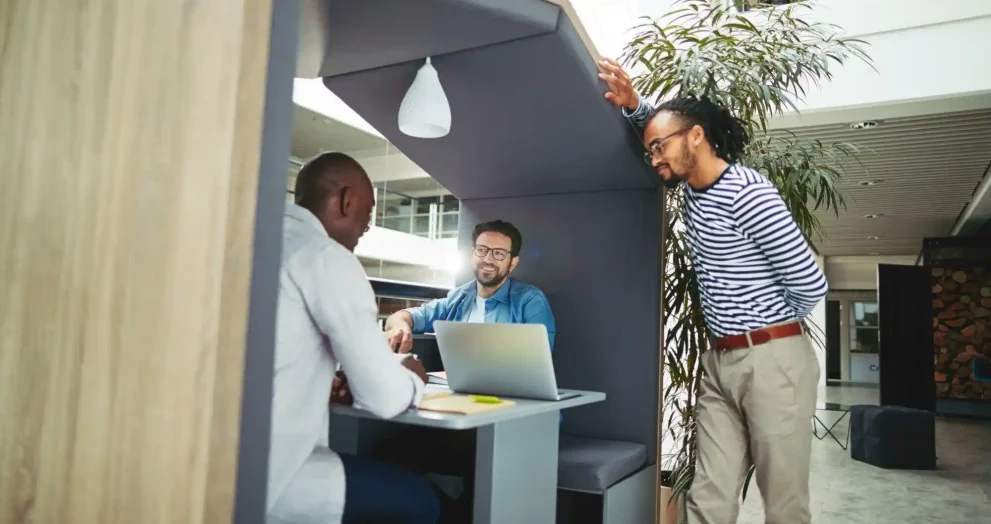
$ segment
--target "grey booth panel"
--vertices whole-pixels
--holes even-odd
[[[523,234],[521,261],[513,276],[540,287],[548,296],[557,326],[554,360],[559,387],[606,392],[607,401],[574,410],[564,417],[562,433],[584,437],[637,443],[646,446],[648,464],[656,461],[660,327],[661,226],[662,196],[660,188],[648,189],[578,193],[512,198],[462,200],[459,242],[466,253],[470,244],[472,227],[479,221],[498,219],[512,221]]]
[[[438,56],[553,31],[556,27],[559,7],[541,0],[332,0],[324,7],[322,16],[327,18],[326,50],[319,76],[325,77],[378,68],[421,59],[427,56]]]
[[[602,97],[606,87],[597,77],[596,66],[567,16],[562,15],[554,32],[434,57],[433,62],[449,100],[452,112],[451,134],[443,138],[426,140],[409,137],[398,132],[398,110],[422,60],[326,78],[325,84],[404,153],[459,199],[485,198],[587,191],[657,187],[657,178],[642,160],[643,148],[630,124],[623,118],[621,112]]]

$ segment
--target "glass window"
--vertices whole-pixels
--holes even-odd
[[[442,207],[441,211],[446,213],[449,212],[458,212],[460,209],[460,205],[459,200],[452,195],[445,195],[442,200]]]
[[[874,302],[854,302],[852,310],[851,339],[850,351],[860,353],[877,353],[879,346],[879,324],[878,305]]]
[[[854,302],[853,306],[854,322],[854,326],[865,326],[877,328],[879,326],[878,311],[878,303],[858,302]]]
[[[325,151],[339,151],[352,157],[365,169],[375,189],[375,203],[370,230],[356,251],[366,269],[368,276],[446,287],[453,285],[457,266],[447,258],[453,259],[451,241],[438,241],[457,237],[459,201],[411,159],[379,135],[336,119],[335,115],[322,115],[298,104],[294,109],[294,117],[291,149],[288,161],[287,204],[295,200],[294,190],[299,171],[306,162]],[[381,304],[383,313],[409,304],[387,301]],[[396,236],[395,232],[416,237],[407,242]]]

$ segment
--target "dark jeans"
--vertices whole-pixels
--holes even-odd
[[[340,457],[345,470],[346,490],[344,512],[342,524],[436,524],[440,515],[440,507],[437,495],[429,483],[415,474],[390,464],[367,458],[341,454]]]
[[[471,518],[474,489],[475,432],[470,430],[458,431],[419,427],[397,428],[392,435],[379,443],[374,450],[375,457],[403,468],[422,474],[430,473],[460,477],[462,481],[463,489],[462,495],[454,501],[442,494],[443,517],[441,522],[470,522]]]

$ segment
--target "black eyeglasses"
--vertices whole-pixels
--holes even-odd
[[[484,258],[491,252],[493,259],[497,261],[503,261],[512,254],[504,249],[496,248],[492,248],[482,245],[475,245],[473,249],[473,254],[479,258]]]
[[[659,139],[654,140],[647,148],[648,151],[644,153],[644,159],[647,164],[653,166],[653,158],[662,156],[664,151],[663,143],[675,136],[691,130],[691,128],[685,128],[665,136]]]

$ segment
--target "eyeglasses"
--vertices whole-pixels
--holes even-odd
[[[663,145],[668,139],[691,130],[691,128],[685,128],[655,140],[647,147],[648,151],[644,153],[644,159],[647,164],[653,166],[653,160],[655,157],[659,157],[663,155],[664,149]]]
[[[475,245],[473,249],[473,254],[479,258],[484,258],[491,252],[493,259],[497,261],[503,261],[512,254],[504,249],[496,248],[492,248],[482,245]]]

